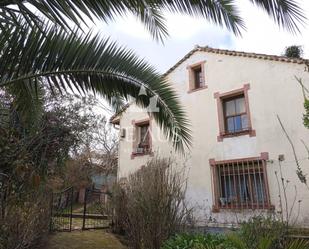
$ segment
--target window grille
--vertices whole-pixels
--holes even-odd
[[[223,161],[213,161],[211,162],[213,174],[213,179],[215,203],[215,207],[219,209],[266,209],[270,208],[270,203],[265,160],[261,158],[255,158],[253,159],[246,159]]]

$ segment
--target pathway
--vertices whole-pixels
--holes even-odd
[[[90,230],[86,231],[61,232],[50,235],[47,247],[43,248],[50,249],[126,249],[126,247],[122,245],[116,237],[110,233],[102,230]]]

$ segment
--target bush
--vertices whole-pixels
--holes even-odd
[[[50,203],[48,198],[46,198],[42,192],[24,194],[21,196],[10,196],[7,201],[4,216],[0,220],[0,249],[13,249],[17,248],[21,249],[36,248],[46,237],[49,231],[50,211]]]
[[[192,213],[187,208],[185,202],[186,181],[182,172],[177,172],[173,166],[171,160],[165,159],[153,158],[146,166],[142,168],[137,172],[129,176],[128,180],[124,186],[118,186],[116,191],[113,192],[115,211],[115,230],[124,231],[133,248],[140,249],[159,249],[164,241],[174,234],[182,229],[186,222],[187,217]]]
[[[171,238],[164,243],[161,249],[188,249],[219,248],[225,248],[227,247],[223,247],[226,241],[225,237],[223,235],[211,234],[202,235],[200,234],[180,234]]]
[[[303,54],[303,51],[302,46],[294,45],[288,47],[287,48],[286,46],[284,54],[286,57],[293,58],[301,58]]]
[[[271,247],[273,249],[279,249],[284,248],[284,238],[287,234],[287,230],[285,224],[272,218],[266,218],[262,216],[258,216],[252,218],[248,221],[241,224],[239,235],[242,240],[248,248],[252,248],[253,249],[258,248],[259,243],[264,239],[267,238],[271,239],[272,242]]]
[[[113,224],[112,229],[113,232],[121,235],[125,235],[126,225],[127,223],[128,225],[128,219],[127,200],[127,196],[124,189],[121,185],[117,184],[116,183],[113,187],[112,196],[112,206],[114,210]]]

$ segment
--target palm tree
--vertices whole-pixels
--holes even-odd
[[[148,106],[149,98],[139,97],[138,93],[141,87],[145,88],[149,97],[155,96],[158,101],[159,112],[152,113],[155,119],[163,130],[165,134],[173,143],[176,149],[183,149],[191,144],[189,122],[174,90],[156,70],[143,60],[139,59],[132,51],[121,47],[107,39],[102,39],[97,35],[85,31],[82,26],[88,23],[83,19],[88,19],[93,22],[98,19],[108,22],[128,12],[137,16],[156,40],[162,41],[168,34],[162,11],[178,12],[195,16],[201,16],[214,23],[226,27],[236,35],[240,35],[245,26],[233,0],[184,0],[180,1],[148,0],[96,0],[0,0],[0,90],[4,89],[16,98],[16,109],[22,113],[29,112],[37,102],[42,85],[52,89],[65,92],[69,89],[83,93],[91,91],[104,97],[112,103],[114,98],[119,99],[133,97],[138,105],[144,107]],[[294,0],[249,0],[263,9],[272,17],[276,23],[292,32],[297,32],[299,25],[303,23],[305,18],[301,10]]]

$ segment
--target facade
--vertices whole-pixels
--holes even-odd
[[[284,192],[280,191],[278,185],[284,177],[288,207],[291,212],[290,221],[302,226],[309,226],[309,191],[305,184],[300,182],[296,173],[297,167],[291,146],[279,123],[278,116],[292,140],[301,166],[305,174],[309,172],[308,152],[302,141],[309,141],[309,131],[303,126],[302,117],[304,110],[303,104],[304,100],[302,89],[295,77],[302,78],[304,84],[309,86],[309,72],[305,60],[215,49],[207,47],[196,47],[165,74],[177,92],[189,118],[193,137],[193,146],[184,156],[174,152],[170,143],[166,141],[160,130],[150,115],[133,105],[127,106],[126,110],[112,118],[113,123],[119,125],[120,131],[119,160],[118,179],[124,179],[131,173],[143,166],[155,153],[163,157],[173,157],[180,165],[184,165],[188,171],[188,183],[187,198],[190,204],[195,207],[195,216],[199,223],[232,225],[244,220],[255,214],[272,214],[277,215],[285,211]],[[282,171],[280,176],[280,164]]]

